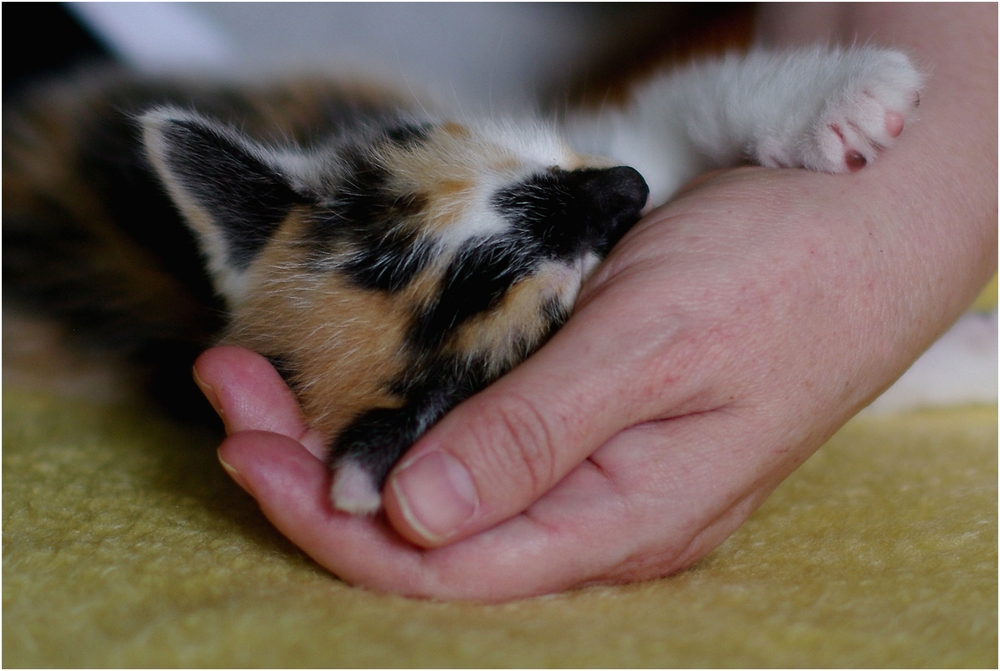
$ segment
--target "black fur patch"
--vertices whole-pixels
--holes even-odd
[[[418,411],[411,404],[398,409],[378,407],[364,412],[339,434],[331,448],[329,463],[333,467],[348,459],[358,462],[380,489],[392,467],[405,451],[421,434],[423,428]]]
[[[323,250],[326,254],[336,243],[344,241],[362,240],[367,236],[374,236],[374,229],[384,229],[384,212],[392,200],[387,188],[389,173],[361,148],[348,147],[341,150],[339,160],[345,165],[344,174],[325,196],[321,205],[311,218],[310,224],[303,243]]]
[[[409,336],[410,344],[421,350],[432,350],[440,346],[452,330],[469,319],[496,306],[513,284],[527,275],[537,262],[534,255],[525,253],[524,245],[518,247],[501,238],[470,241],[456,256],[446,271],[437,300],[428,308],[416,315]]]
[[[239,270],[246,269],[259,252],[294,205],[307,203],[306,199],[292,189],[281,175],[226,136],[199,122],[188,120],[172,120],[162,132],[167,149],[165,158],[174,176],[210,215],[223,232],[228,244],[228,261]]]
[[[355,285],[366,289],[393,292],[403,289],[424,269],[432,256],[433,250],[418,236],[419,225],[411,222],[419,217],[427,205],[427,198],[420,193],[397,194],[388,187],[389,173],[361,152],[348,152],[349,174],[327,199],[330,203],[312,216],[306,239],[316,270],[326,268],[326,260],[335,249],[347,252],[347,260],[340,268]],[[419,132],[419,127],[414,127],[399,137],[412,142]]]
[[[392,293],[405,288],[427,265],[433,255],[433,250],[429,244],[421,242],[416,234],[409,230],[403,231],[395,230],[376,240],[363,241],[356,246],[354,255],[342,268],[355,284],[363,288],[386,291]]]

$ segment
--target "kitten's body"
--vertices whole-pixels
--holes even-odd
[[[116,75],[49,88],[4,116],[4,298],[58,317],[95,343],[110,344],[156,372],[165,397],[175,398],[196,352],[222,338],[268,355],[296,391],[310,424],[330,438],[334,505],[356,513],[377,510],[381,482],[403,451],[449,408],[496,378],[540,346],[567,318],[583,280],[646,207],[649,192],[657,205],[698,172],[748,159],[770,166],[801,166],[837,173],[859,168],[895,139],[915,107],[921,79],[904,55],[868,48],[844,52],[817,50],[778,56],[761,53],[693,66],[648,82],[625,109],[570,117],[560,131],[553,122],[468,120],[436,113],[394,94],[321,82],[287,83],[257,90],[134,81]]]

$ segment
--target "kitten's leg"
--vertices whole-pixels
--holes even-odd
[[[333,472],[330,497],[335,508],[353,514],[375,514],[381,506],[381,490],[389,473],[408,448],[448,410],[476,390],[455,383],[462,380],[459,374],[455,379],[447,379],[412,391],[410,400],[399,408],[373,408],[358,417],[338,435],[331,448],[327,463]]]
[[[381,507],[381,489],[388,474],[394,464],[429,425],[420,407],[409,403],[401,408],[374,408],[364,413],[342,432],[331,447],[328,464],[333,472],[330,497],[335,508],[353,514],[373,514]]]
[[[907,56],[897,51],[864,47],[844,50],[817,48],[778,53],[754,51],[746,55],[696,63],[656,78],[638,89],[627,109],[574,121],[569,131],[587,150],[601,152],[638,169],[650,185],[656,202],[661,202],[688,179],[709,168],[730,166],[748,160],[770,167],[801,167],[833,173],[854,171],[875,160],[880,150],[892,144],[915,114],[922,78]]]

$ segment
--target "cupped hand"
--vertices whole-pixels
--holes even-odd
[[[538,353],[487,389],[450,412],[409,451],[391,475],[384,492],[385,516],[353,517],[334,511],[327,500],[329,476],[322,462],[323,441],[303,424],[295,400],[267,361],[251,352],[226,346],[206,352],[196,364],[197,380],[225,421],[229,435],[218,454],[229,472],[258,502],[271,523],[320,564],[348,582],[409,595],[494,601],[564,590],[579,585],[637,580],[670,574],[696,562],[730,535],[789,473],[902,371],[955,314],[929,310],[916,258],[921,252],[903,211],[880,223],[866,194],[877,185],[878,165],[851,177],[749,168],[714,175],[640,221],[585,287],[571,320]]]

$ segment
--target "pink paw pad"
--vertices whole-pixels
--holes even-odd
[[[859,152],[855,150],[849,150],[845,156],[845,162],[850,172],[855,172],[865,167],[868,163],[867,159]]]

